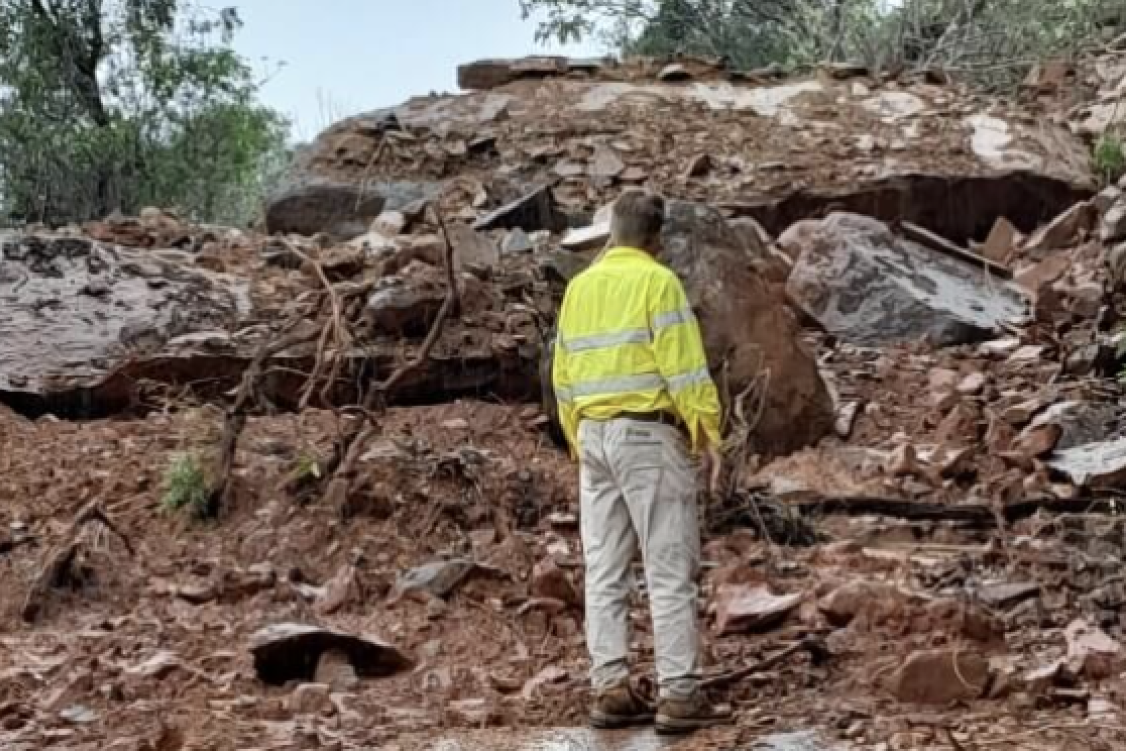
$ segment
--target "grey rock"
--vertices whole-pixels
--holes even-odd
[[[558,284],[566,285],[576,276],[589,266],[594,256],[594,252],[582,253],[555,250],[545,253],[539,262],[540,271],[548,281]]]
[[[473,268],[478,269],[482,268],[487,269],[496,267],[500,261],[500,252],[497,246],[489,236],[462,224],[454,224],[447,227],[448,236],[455,252],[454,257],[455,267],[459,269]]]
[[[1100,239],[1105,243],[1113,243],[1126,239],[1126,203],[1119,202],[1104,213],[1100,225]]]
[[[477,230],[508,229],[518,228],[528,232],[546,230],[554,232],[560,231],[566,227],[566,217],[558,210],[550,187],[542,186],[529,192],[518,199],[496,209],[474,223],[473,228]]]
[[[192,333],[230,329],[251,307],[247,286],[205,270],[160,258],[156,252],[127,249],[79,238],[42,233],[0,232],[0,277],[14,281],[0,297],[0,392],[14,393],[31,414],[44,408],[60,416],[92,417],[106,415],[128,405],[131,386],[113,378],[124,366],[163,351],[169,341]],[[149,377],[164,384],[177,377],[177,368],[170,365]],[[194,381],[205,377],[197,371]]]
[[[977,597],[985,604],[994,608],[1008,608],[1026,600],[1039,596],[1041,588],[1037,582],[1019,582],[1017,583],[1002,583],[983,586],[977,593]]]
[[[1031,422],[1033,427],[1039,427],[1051,424],[1059,425],[1062,431],[1056,446],[1057,451],[1066,450],[1116,437],[1122,433],[1123,413],[1116,404],[1102,402],[1069,401],[1053,404]]]
[[[983,341],[996,335],[1006,323],[1017,321],[1027,314],[1027,301],[1015,285],[994,279],[987,281],[978,268],[895,235],[880,221],[859,215],[836,213],[821,221],[801,222],[788,230],[780,242],[785,248],[789,234],[800,249],[787,286],[790,298],[828,331],[853,344],[880,346],[928,339],[939,347]]]
[[[520,254],[529,253],[534,250],[534,245],[531,239],[525,231],[518,228],[513,230],[506,236],[501,249],[504,254]]]
[[[395,594],[399,596],[412,592],[425,592],[437,597],[444,597],[450,594],[475,570],[476,566],[473,562],[465,559],[455,559],[447,561],[435,561],[410,570],[400,575],[395,585]]]
[[[299,173],[269,198],[266,204],[266,228],[269,233],[290,233],[310,236],[323,231],[337,240],[346,241],[365,233],[382,211],[401,211],[420,201],[431,199],[440,193],[440,183],[408,182],[380,182],[369,184],[342,183],[329,178]]]
[[[1078,486],[1097,488],[1118,488],[1126,478],[1126,437],[1113,440],[1086,444],[1056,452],[1050,457],[1047,463],[1049,467],[1063,475]]]
[[[408,286],[400,280],[394,278],[395,282],[373,292],[369,298],[365,310],[367,321],[373,332],[395,336],[423,336],[429,329],[441,308],[445,295],[443,291],[435,289],[421,289]]]
[[[609,239],[611,227],[609,219],[587,227],[570,230],[561,242],[561,246],[565,249],[578,252],[604,248]]]

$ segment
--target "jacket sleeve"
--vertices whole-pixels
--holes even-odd
[[[552,374],[552,384],[556,400],[559,422],[568,444],[573,459],[578,458],[578,419],[572,393],[572,381],[569,374],[569,356],[566,348],[562,346],[563,336],[568,320],[568,296],[565,295],[556,328],[557,332],[553,351]]]
[[[653,335],[656,362],[679,414],[689,430],[693,449],[697,452],[708,446],[719,446],[721,442],[721,411],[717,389],[708,369],[707,359],[698,323],[679,279],[671,272],[657,279],[650,296],[650,325]]]

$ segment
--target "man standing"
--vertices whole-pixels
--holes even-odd
[[[664,218],[664,201],[658,196],[635,189],[622,194],[614,205],[609,248],[568,286],[559,318],[552,376],[564,433],[581,469],[581,532],[586,568],[586,630],[594,695],[590,721],[598,728],[613,728],[652,722],[655,713],[630,684],[628,621],[632,558],[640,546],[652,613],[659,691],[656,724],[659,733],[689,732],[727,720],[701,694],[696,581],[700,552],[695,475],[689,451],[702,452],[713,485],[720,471],[720,408],[697,323],[678,277],[656,260]]]

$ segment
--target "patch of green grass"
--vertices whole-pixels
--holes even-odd
[[[1126,148],[1121,137],[1116,134],[1104,133],[1095,144],[1093,159],[1095,168],[1104,183],[1109,184],[1117,182],[1126,172]]]
[[[207,514],[209,491],[206,476],[197,457],[193,454],[181,454],[175,458],[164,474],[164,492],[161,503],[163,510],[171,513],[187,511],[197,518],[204,518]]]
[[[294,473],[295,479],[302,480],[320,480],[322,477],[322,470],[320,462],[316,456],[309,453],[303,453],[298,457]]]

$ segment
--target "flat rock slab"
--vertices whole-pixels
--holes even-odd
[[[737,741],[737,732],[728,727],[680,738],[658,736],[652,729],[614,732],[583,729],[568,729],[491,732],[471,733],[429,742],[404,748],[432,751],[841,751],[847,747],[829,743],[818,733],[808,731],[765,736],[749,743]]]
[[[1115,440],[1086,444],[1054,453],[1047,463],[1050,468],[1060,473],[1076,485],[1094,488],[1104,488],[1117,487],[1126,477],[1126,437]]]
[[[359,677],[379,677],[388,676],[411,667],[411,660],[400,650],[377,639],[352,635],[309,625],[288,623],[268,626],[254,634],[251,640],[251,646],[256,674],[264,682],[271,685],[283,685],[289,681],[314,682],[320,658],[327,652],[345,653]]]
[[[251,309],[246,284],[162,258],[160,251],[136,251],[67,235],[0,233],[0,393],[7,392],[13,400],[45,397],[98,386],[119,364],[159,352],[169,340],[194,332],[229,329]]]
[[[836,213],[823,220],[803,222],[787,231],[779,241],[797,255],[787,288],[791,298],[828,331],[849,342],[866,346],[883,346],[928,339],[938,347],[986,340],[997,335],[1007,325],[1028,315],[1027,301],[1015,285],[987,276],[984,270],[896,235],[882,222],[860,215]]]

